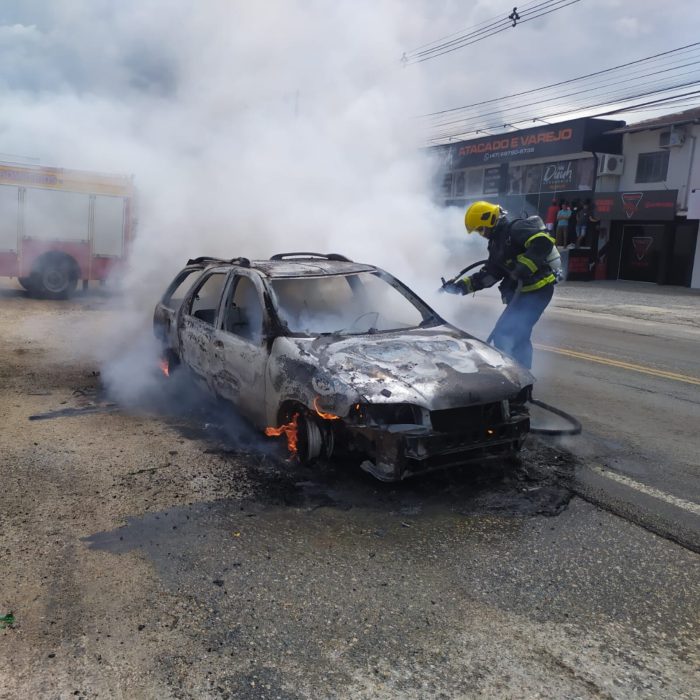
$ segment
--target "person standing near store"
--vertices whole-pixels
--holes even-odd
[[[582,247],[586,240],[590,212],[588,204],[583,204],[579,209],[577,213],[576,224],[576,247],[578,248]]]
[[[558,204],[556,199],[552,199],[551,203],[547,210],[545,218],[545,223],[547,231],[552,235],[556,226],[557,216],[560,208]]]
[[[567,243],[568,228],[571,211],[567,202],[565,201],[557,214],[556,224],[556,243],[557,247],[565,247]]]

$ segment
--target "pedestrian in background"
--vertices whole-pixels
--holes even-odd
[[[556,221],[557,225],[555,238],[557,247],[565,247],[567,243],[568,228],[571,211],[567,202],[566,201],[562,203],[562,207],[558,212]]]
[[[556,225],[557,217],[560,208],[558,204],[556,199],[552,199],[551,203],[547,210],[546,214],[545,219],[546,230],[551,234],[553,233]]]
[[[584,204],[577,212],[576,223],[576,247],[582,247],[586,239],[590,212],[588,204]]]

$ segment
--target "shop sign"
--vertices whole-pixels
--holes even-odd
[[[611,220],[621,219],[626,220],[673,220],[676,212],[677,190],[647,190],[649,191],[599,192],[594,194],[593,199],[596,215],[600,218]]]
[[[563,191],[576,189],[576,185],[575,166],[574,162],[569,160],[546,164],[543,169],[542,182],[541,191]]]
[[[485,137],[451,145],[451,159],[453,168],[463,168],[488,163],[496,163],[560,155],[579,152],[582,148],[584,133],[584,121],[573,121],[562,125],[539,127],[497,136]]]

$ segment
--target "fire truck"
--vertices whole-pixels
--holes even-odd
[[[70,297],[81,280],[84,290],[92,280],[103,283],[125,259],[132,234],[132,217],[134,193],[133,177],[48,167],[0,162],[0,276],[16,277],[21,285],[33,295],[55,299]]]

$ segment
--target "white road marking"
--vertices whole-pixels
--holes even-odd
[[[636,490],[698,515],[700,515],[700,505],[671,495],[653,487],[648,486],[622,474],[609,470],[599,466],[593,466],[593,471],[605,477],[618,482]]]

